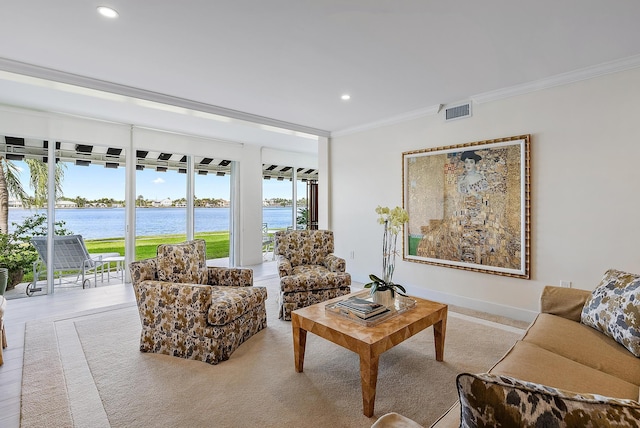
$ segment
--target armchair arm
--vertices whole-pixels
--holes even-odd
[[[133,285],[135,292],[142,324],[145,328],[158,329],[168,332],[174,330],[189,331],[200,335],[208,326],[207,317],[212,298],[210,287],[206,285],[179,283],[174,283],[159,281],[147,280]]]
[[[345,272],[346,268],[346,263],[345,259],[338,257],[333,254],[328,254],[323,261],[323,265],[331,272]]]
[[[207,284],[209,285],[242,287],[249,286],[253,286],[253,270],[245,268],[235,268],[213,267],[207,267],[208,273],[208,277]]]
[[[132,281],[134,285],[147,280],[157,280],[157,266],[155,258],[149,258],[134,262],[129,264],[129,269]]]
[[[586,301],[592,293],[586,290],[553,286],[545,286],[542,293],[540,302],[541,312],[559,316],[573,321],[580,322],[582,309]]]
[[[282,277],[291,275],[292,269],[292,265],[289,259],[282,255],[278,255],[277,262],[279,277]]]

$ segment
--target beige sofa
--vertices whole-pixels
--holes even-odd
[[[540,313],[523,336],[486,374],[459,374],[456,384],[460,400],[432,426],[439,428],[464,426],[613,426],[636,427],[640,425],[640,309],[640,276],[610,269],[605,274],[599,286],[594,291],[546,286],[541,296]],[[383,416],[374,424],[374,428],[389,427],[420,427],[417,423],[393,412]]]

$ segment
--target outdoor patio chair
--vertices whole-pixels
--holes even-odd
[[[268,224],[263,222],[262,229],[262,247],[263,257],[265,261],[268,253],[274,251],[274,239],[273,232],[269,233]],[[274,254],[272,258],[276,258]]]
[[[81,235],[56,235],[54,238],[54,250],[53,265],[54,275],[58,271],[59,284],[62,284],[63,273],[76,272],[75,284],[80,278],[83,289],[90,280],[87,275],[93,274],[94,278],[94,285],[97,284],[97,276],[98,272],[108,262],[104,262],[103,259],[121,255],[118,253],[111,253],[89,254]],[[33,264],[33,281],[28,286],[26,291],[28,296],[42,289],[35,286],[36,285],[41,273],[46,272],[48,263],[50,262],[47,252],[47,236],[35,236],[30,240],[37,251],[40,259]]]

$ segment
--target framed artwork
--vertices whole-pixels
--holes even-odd
[[[403,152],[403,204],[409,215],[409,222],[405,225],[403,256],[404,260],[507,276],[529,279],[530,271],[530,135],[518,136],[408,152]]]

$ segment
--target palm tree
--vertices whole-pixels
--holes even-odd
[[[4,157],[0,155],[0,166],[1,170],[0,179],[0,233],[7,234],[8,232],[8,220],[9,196],[11,195],[22,201],[27,201],[28,197],[20,182],[19,175],[19,171],[16,165],[8,160]]]
[[[25,160],[30,170],[30,186],[34,191],[34,195],[33,199],[29,198],[20,181],[19,172],[17,165],[0,155],[0,233],[8,234],[9,195],[21,201],[24,207],[29,207],[33,204],[37,207],[43,206],[47,200],[47,191],[48,169],[46,164],[40,160],[30,159]],[[62,189],[61,185],[64,174],[65,165],[62,163],[56,163],[55,182],[56,194],[62,194]]]

